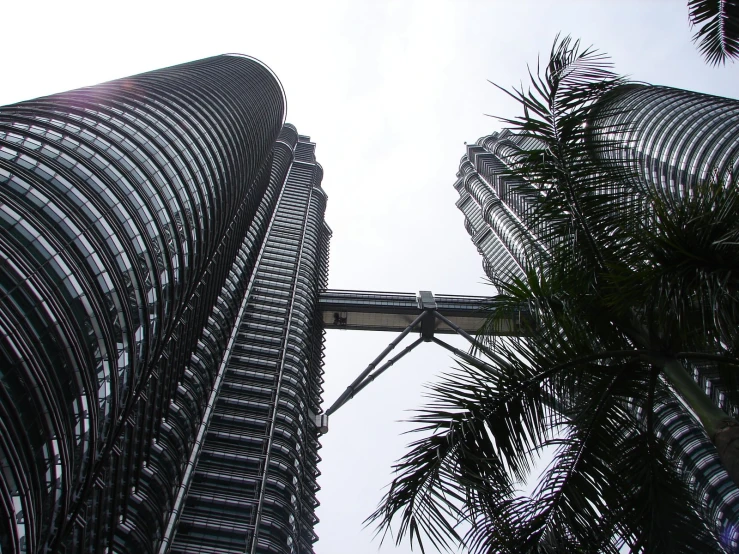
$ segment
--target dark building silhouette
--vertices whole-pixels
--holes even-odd
[[[637,186],[654,188],[671,196],[683,196],[707,177],[727,180],[739,172],[739,101],[666,87],[639,84],[625,86],[600,100],[594,107],[588,140],[594,154],[626,171]],[[527,195],[521,193],[527,185],[505,173],[521,151],[538,147],[533,139],[505,130],[481,138],[466,148],[454,185],[460,196],[456,206],[465,214],[465,227],[483,259],[483,268],[490,278],[511,273],[523,278],[528,248],[548,249],[548,245],[539,240]],[[693,480],[725,544],[739,547],[739,491],[715,457],[715,448],[676,401],[656,407],[658,430],[672,438],[681,454],[682,464]],[[735,417],[739,415],[739,407],[731,405],[722,391],[718,376],[696,369],[694,377],[717,405]],[[520,236],[528,236],[528,241],[521,241]]]
[[[312,142],[284,123],[285,99],[281,84],[264,64],[244,56],[228,54],[0,108],[0,380],[0,547],[3,552],[312,552],[318,445],[314,415],[320,408],[323,337],[317,305],[318,291],[326,286],[329,230],[323,219],[326,200]]]

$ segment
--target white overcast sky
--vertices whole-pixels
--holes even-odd
[[[466,143],[499,128],[485,113],[510,117],[518,115],[517,107],[486,80],[509,87],[526,78],[526,64],[536,65],[537,55],[547,56],[556,33],[569,34],[612,55],[618,71],[638,80],[737,98],[738,64],[717,68],[706,66],[692,43],[685,0],[591,0],[357,1],[161,2],[156,0],[116,2],[7,1],[1,6],[2,36],[1,105],[226,52],[239,52],[259,58],[272,68],[284,84],[288,101],[287,120],[317,143],[317,156],[325,171],[323,186],[329,195],[327,219],[334,232],[331,249],[330,287],[336,288],[488,295],[479,258],[465,231],[452,185]],[[422,385],[453,364],[446,352],[425,343],[337,413],[323,442],[317,554],[376,553],[380,544],[361,523],[374,508],[391,476],[390,464],[404,452],[406,424],[397,423],[422,404]],[[327,337],[325,400],[328,404],[394,338],[386,333],[332,332]],[[410,553],[408,543],[396,548],[390,539],[380,552]]]

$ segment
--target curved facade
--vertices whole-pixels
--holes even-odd
[[[504,174],[510,159],[523,149],[532,148],[531,141],[509,131],[505,130],[479,139],[476,144],[468,146],[466,155],[461,159],[455,187],[460,195],[456,205],[465,214],[465,226],[483,259],[485,273],[491,278],[508,274],[523,277],[527,257],[525,244],[521,239],[522,234],[529,237],[529,245],[537,244],[536,231],[531,221],[530,210],[525,197],[512,187],[512,178]],[[523,183],[516,183],[517,187],[521,187]]]
[[[739,101],[671,88],[647,85],[625,85],[596,103],[590,122],[589,145],[596,155],[633,175],[638,186],[655,188],[673,196],[682,196],[706,178],[729,179],[739,174]],[[479,139],[475,145],[469,145],[462,159],[454,186],[460,195],[457,205],[465,215],[465,226],[482,257],[485,273],[490,277],[512,274],[522,277],[527,260],[525,243],[547,247],[536,239],[537,231],[531,220],[525,199],[510,192],[510,177],[504,174],[513,155],[522,150],[537,148],[529,139],[506,130]],[[715,456],[713,446],[703,433],[697,431],[683,408],[674,402],[657,407],[657,429],[673,440],[685,470],[691,477],[724,543],[735,548],[739,545],[739,492]],[[718,406],[736,417],[738,408],[729,404],[715,376],[696,369],[694,378]],[[529,235],[526,242],[519,238],[524,234]]]
[[[643,186],[653,186],[672,195],[683,195],[700,182],[712,178],[725,180],[739,173],[739,101],[700,93],[660,86],[634,84],[620,87],[597,104],[591,118],[591,142],[598,154],[618,164],[629,168]]]
[[[317,483],[318,437],[313,415],[320,412],[323,347],[323,330],[318,305],[318,294],[327,284],[329,230],[323,219],[327,197],[321,188],[322,168],[315,162],[314,145],[287,125],[276,145],[272,179],[260,215],[267,234],[248,285],[249,290],[239,316],[239,323],[223,363],[211,414],[203,420],[200,449],[170,519],[160,553],[242,553],[306,554],[313,551]]]
[[[214,413],[209,409],[239,328],[254,269],[265,262],[267,232],[296,163],[299,142],[294,127],[283,127],[285,102],[281,85],[265,65],[244,56],[220,56],[0,108],[0,413],[0,547],[3,552],[37,552],[64,549],[68,552],[156,552],[198,452],[199,435]],[[300,222],[317,246],[300,246],[315,258],[308,275],[294,277],[312,291],[325,279],[328,232],[322,230],[324,197],[316,179],[310,186],[312,224]],[[319,353],[323,342],[312,326],[310,297],[295,289],[294,321],[308,320],[310,357]],[[320,355],[302,370],[312,375],[303,417],[320,401]],[[317,449],[316,432],[305,429],[306,451]],[[294,144],[277,138],[281,134],[294,137]],[[271,521],[265,507],[262,521]]]

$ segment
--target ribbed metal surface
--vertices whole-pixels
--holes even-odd
[[[739,490],[727,474],[723,467],[716,459],[715,448],[701,428],[696,426],[695,422],[676,401],[655,407],[655,423],[657,432],[671,438],[679,453],[683,468],[691,478],[701,500],[704,504],[709,521],[715,522],[723,543],[735,551],[739,543]]]
[[[511,178],[503,175],[510,157],[522,149],[532,148],[531,141],[509,131],[505,130],[479,139],[476,144],[468,146],[466,155],[462,158],[454,187],[461,196],[455,205],[465,214],[465,227],[484,260],[483,267],[488,276],[511,274],[522,277],[526,261],[525,247],[519,237],[523,234],[530,236],[532,243],[536,243],[536,230],[530,222],[530,209],[526,204],[526,198],[513,188]],[[517,182],[517,186],[522,187],[523,183]]]
[[[329,231],[323,220],[326,198],[319,186],[323,171],[315,162],[312,145],[306,137],[285,137],[279,160],[272,169],[279,182],[279,198],[257,266],[252,287],[225,370],[224,378],[207,431],[172,545],[172,553],[309,553],[313,551],[317,483],[318,436],[311,414],[318,413],[322,388],[323,330],[319,320],[318,292],[327,285]]]
[[[264,230],[252,225],[270,176],[271,150],[283,123],[284,99],[280,85],[265,66],[245,57],[220,56],[6,107],[0,110],[0,366],[3,370],[0,391],[0,544],[3,552],[37,552],[58,539],[61,530],[70,531],[62,542],[70,552],[152,552],[157,544],[213,381],[241,297]]]
[[[735,100],[667,87],[647,85],[629,85],[615,90],[615,96],[606,96],[595,108],[591,122],[592,134],[591,141],[599,155],[630,168],[643,186],[654,186],[670,194],[681,196],[700,182],[710,178],[726,179],[739,173],[739,102]]]

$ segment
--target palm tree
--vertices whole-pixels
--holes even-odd
[[[735,0],[689,0],[688,5],[689,9],[691,26],[700,26],[692,39],[698,43],[699,50],[712,65],[724,64],[729,58],[739,57],[739,2]]]
[[[460,542],[473,552],[623,552],[721,552],[726,545],[718,541],[680,465],[673,442],[656,431],[655,410],[680,398],[718,447],[718,455],[736,483],[739,452],[733,442],[738,423],[713,404],[688,373],[695,365],[710,366],[721,375],[731,399],[739,397],[733,373],[739,369],[739,272],[739,196],[735,182],[703,185],[679,200],[637,185],[627,170],[595,158],[586,146],[593,104],[606,95],[618,95],[626,81],[613,73],[606,57],[567,38],[556,41],[545,70],[531,74],[531,89],[510,92],[524,107],[524,116],[503,122],[536,141],[539,147],[522,153],[509,176],[515,190],[532,208],[527,230],[517,238],[527,246],[528,260],[525,276],[503,275],[493,281],[499,293],[491,300],[490,330],[496,325],[498,315],[525,304],[535,315],[535,322],[521,338],[494,341],[483,334],[477,359],[467,356],[431,390],[431,404],[415,418],[422,436],[396,466],[397,474],[382,504],[370,518],[387,532],[395,518],[399,517],[398,542],[407,535],[424,550],[424,540],[439,548]],[[520,496],[516,486],[528,477],[542,449],[553,445],[557,451],[532,497]]]

